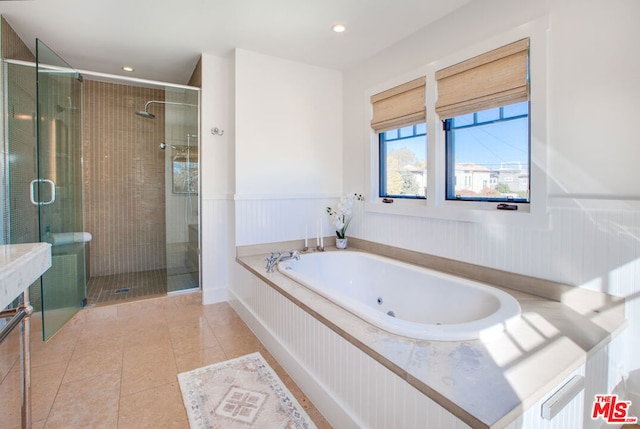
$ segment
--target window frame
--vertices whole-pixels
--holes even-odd
[[[455,196],[456,177],[455,174],[455,141],[452,141],[453,132],[457,129],[466,129],[486,125],[527,118],[527,130],[528,128],[527,143],[528,160],[527,169],[528,177],[531,177],[531,126],[529,113],[531,109],[531,104],[529,100],[527,103],[527,114],[508,117],[504,118],[504,107],[508,105],[498,107],[500,114],[498,119],[481,122],[477,122],[478,111],[473,113],[474,123],[470,125],[452,126],[453,118],[449,118],[442,120],[442,124],[445,137],[445,156],[446,160],[445,187],[445,199],[448,201],[478,201],[514,204],[512,203],[530,204],[531,200],[530,189],[528,191],[529,195],[527,199],[521,198],[503,198],[481,197],[463,197]],[[529,180],[529,189],[531,183]],[[507,178],[512,179],[512,177]]]
[[[425,153],[427,150],[427,136],[426,123],[422,123],[411,125],[413,132],[412,136],[406,137],[399,137],[395,139],[385,140],[383,142],[383,134],[389,131],[398,130],[408,127],[408,126],[381,132],[376,134],[378,137],[378,166],[379,170],[378,179],[378,191],[377,195],[379,198],[394,199],[396,198],[401,199],[407,199],[422,200],[426,199],[426,195],[407,195],[383,194],[382,190],[386,189],[387,169],[386,157],[383,157],[383,152],[386,152],[386,143],[395,141],[415,138],[425,136]],[[417,134],[417,125],[425,124],[425,132]],[[428,163],[428,154],[427,156],[427,165]]]
[[[365,211],[375,213],[410,216],[492,224],[512,224],[547,229],[549,225],[547,202],[547,145],[547,87],[548,17],[542,17],[457,51],[400,77],[386,81],[365,93],[366,107],[371,114],[370,96],[406,81],[422,76],[427,76],[425,89],[427,140],[427,199],[413,199],[399,198],[390,200],[379,196],[379,135],[367,124],[367,132],[370,137],[370,143],[367,162],[369,190],[370,197],[365,204]],[[446,157],[445,133],[441,120],[434,110],[437,94],[435,71],[442,69],[527,37],[530,39],[529,56],[529,72],[530,80],[529,113],[530,186],[529,203],[513,202],[518,210],[497,210],[497,201],[447,200],[445,187]]]

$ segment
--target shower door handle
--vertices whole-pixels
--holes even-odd
[[[33,205],[41,206],[50,205],[54,203],[56,199],[56,188],[55,184],[52,180],[48,179],[35,179],[30,182],[30,200]],[[35,201],[35,183],[46,183],[50,185],[51,191],[51,197],[49,201]]]

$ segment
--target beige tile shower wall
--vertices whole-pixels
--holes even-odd
[[[97,276],[165,268],[166,259],[165,240],[165,197],[164,152],[159,149],[160,142],[164,141],[164,105],[152,104],[148,110],[156,115],[156,119],[148,119],[137,116],[134,112],[142,109],[148,100],[164,100],[164,91],[88,80],[84,80],[84,118],[85,220],[86,230],[93,234],[93,240],[90,245],[90,276]]]
[[[195,67],[189,80],[188,85],[197,87],[201,88],[202,86],[202,57],[200,57],[197,62]]]
[[[8,64],[6,70],[6,107],[7,111],[6,120],[6,142],[4,155],[8,156],[7,162],[2,164],[8,181],[8,197],[5,218],[9,228],[5,243],[24,243],[38,241],[38,207],[33,205],[28,197],[30,190],[30,182],[37,177],[36,160],[35,154],[36,148],[36,132],[34,123],[36,104],[35,84],[36,74],[34,67],[14,64]]]
[[[2,58],[26,61],[35,61],[35,57],[34,55],[9,24],[3,16],[0,23],[1,29],[1,52]]]

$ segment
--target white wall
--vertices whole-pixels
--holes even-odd
[[[342,190],[342,78],[340,72],[237,49],[231,57],[225,58],[204,54],[202,64],[203,73],[201,118],[202,136],[201,156],[202,204],[202,251],[203,303],[225,300],[234,267],[235,245],[241,245],[303,239],[307,225],[310,237],[315,237],[315,221],[322,217],[325,235],[332,235],[325,211],[326,206],[333,203]],[[224,136],[213,136],[209,130],[217,126],[225,131]]]
[[[232,197],[234,190],[234,179],[235,171],[233,167],[234,163],[234,83],[234,56],[224,58],[204,53],[202,57],[202,79],[201,102],[201,150],[202,164],[200,173],[202,186],[201,192],[203,200],[209,200]],[[224,132],[222,136],[211,134],[211,128],[218,128]]]
[[[638,173],[637,162],[640,158],[636,122],[640,109],[637,98],[640,93],[640,81],[636,72],[640,63],[637,53],[640,39],[640,3],[633,0],[616,0],[609,2],[591,0],[584,2],[575,0],[559,2],[551,10],[552,40],[550,46],[551,97],[549,107],[552,119],[550,127],[553,131],[549,167],[553,186],[552,193],[602,194],[608,196],[639,196]]]
[[[201,256],[203,303],[207,304],[226,300],[228,284],[230,277],[229,273],[234,260],[235,249],[233,211],[234,170],[233,166],[234,152],[233,105],[233,58],[222,58],[204,53],[202,57],[201,126],[201,162],[200,166],[201,184]],[[225,131],[222,136],[213,135],[210,130],[215,127]]]
[[[547,164],[550,222],[548,228],[538,229],[526,226],[506,226],[374,213],[361,211],[352,224],[352,234],[364,239],[607,292],[628,298],[627,311],[629,329],[612,344],[608,353],[608,368],[595,375],[603,391],[619,382],[619,376],[640,367],[640,256],[640,170],[636,166],[640,155],[635,118],[639,113],[640,82],[636,72],[640,67],[636,44],[640,39],[640,2],[635,0],[536,2],[499,0],[471,3],[344,74],[344,160],[364,160],[350,163],[344,171],[345,189],[369,189],[365,160],[371,144],[367,123],[369,111],[365,97],[367,91],[460,49],[545,15],[550,23],[548,59],[547,130]]]
[[[342,191],[342,82],[340,72],[237,49],[236,54],[236,192],[237,196],[258,195],[268,196],[329,194]]]
[[[315,225],[318,218],[322,219],[325,235],[332,235],[325,209],[342,192],[342,77],[340,72],[238,49],[235,54],[235,114],[236,148],[235,201],[236,245],[242,245],[302,239],[307,228],[310,237],[316,237]]]

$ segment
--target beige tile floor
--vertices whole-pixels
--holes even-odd
[[[178,373],[257,351],[263,355],[319,428],[331,428],[327,422],[227,303],[201,306],[198,293],[84,309],[79,313],[48,342],[42,343],[39,317],[35,316],[32,323],[32,416],[34,428],[107,428],[189,428],[177,378]],[[0,428],[20,428],[20,382],[18,329],[0,345]]]

